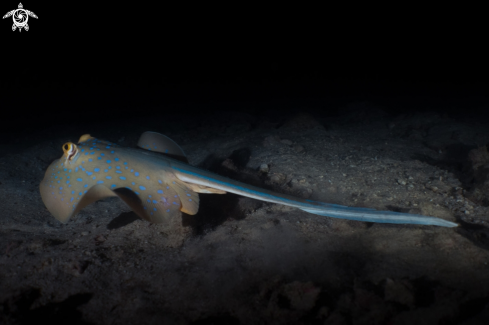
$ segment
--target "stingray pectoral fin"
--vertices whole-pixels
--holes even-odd
[[[177,198],[179,199],[181,204],[180,211],[191,215],[195,215],[198,211],[199,207],[199,197],[197,193],[190,187],[186,183],[179,180],[171,181],[170,185],[177,195],[177,197],[174,196],[174,199]]]
[[[86,134],[82,135],[79,139],[78,143],[86,142],[86,141],[94,139],[94,137],[93,137],[89,134]]]
[[[113,191],[102,185],[98,184],[93,186],[84,194],[74,210],[73,215],[75,215],[81,210],[88,205],[104,198],[118,196]]]
[[[141,148],[148,150],[165,154],[172,158],[188,163],[188,160],[182,148],[174,141],[168,137],[162,134],[154,132],[148,131],[143,133],[140,137],[137,145]]]
[[[132,191],[126,188],[119,188],[114,190],[115,193],[141,218],[151,222],[160,223],[164,222],[164,216],[158,216],[155,218],[150,218],[146,212],[138,195]]]
[[[43,182],[40,187],[41,196],[44,203],[47,208],[55,218],[61,222],[65,223],[73,216],[86,206],[96,201],[107,197],[116,196],[111,190],[101,185],[95,185],[88,190],[79,201],[75,201],[73,197],[70,198],[65,195],[63,190],[61,191],[48,186]]]
[[[197,213],[199,205],[199,199],[198,194],[190,189],[185,183],[176,179],[173,181],[169,181],[158,183],[149,183],[144,186],[140,186],[138,191],[127,188],[118,188],[113,190],[135,213],[143,219],[153,223],[163,223],[168,222],[175,217],[179,217],[181,212],[193,215]]]

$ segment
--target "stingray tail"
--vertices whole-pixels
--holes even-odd
[[[318,215],[344,219],[380,223],[410,224],[433,225],[447,227],[456,227],[458,224],[438,218],[415,214],[404,213],[389,211],[379,211],[374,209],[366,208],[351,207],[314,201],[306,200],[312,203],[310,207],[299,207],[301,210]]]
[[[458,224],[438,218],[421,215],[388,211],[378,211],[374,209],[367,208],[351,207],[308,200],[274,192],[261,188],[246,184],[217,175],[204,170],[177,162],[173,162],[172,166],[176,173],[177,178],[188,184],[194,184],[208,188],[213,188],[222,191],[234,193],[264,201],[276,203],[299,208],[304,211],[317,215],[345,219],[379,223],[409,224],[430,225],[434,225],[446,227],[456,227]]]

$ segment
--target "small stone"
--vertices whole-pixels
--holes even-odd
[[[292,148],[297,152],[299,153],[305,150],[304,149],[301,145],[296,145]]]
[[[96,235],[95,241],[99,243],[103,243],[102,242],[106,241],[107,238],[103,235],[101,234],[97,236]]]
[[[259,168],[259,172],[266,173],[270,172],[269,171],[269,166],[266,164],[261,164]]]
[[[273,174],[270,179],[271,181],[271,182],[275,183],[279,183],[279,184],[283,182],[284,180],[285,182],[285,175],[278,173],[277,174]]]

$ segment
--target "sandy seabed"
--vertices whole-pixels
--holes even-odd
[[[0,147],[0,324],[56,323],[87,324],[481,324],[489,322],[489,155],[485,146],[489,141],[489,128],[479,121],[455,119],[430,112],[391,116],[364,103],[355,103],[334,119],[304,114],[271,114],[254,115],[229,111],[192,119],[165,121],[129,121],[125,124],[82,126],[50,130],[37,139],[19,138],[16,143]],[[237,180],[279,192],[330,203],[428,215],[459,223],[457,228],[366,223],[316,216],[297,209],[230,194],[220,195],[202,194],[199,213],[193,216],[184,215],[168,224],[152,224],[140,219],[118,198],[105,199],[87,207],[65,225],[53,218],[42,202],[39,192],[39,184],[48,165],[61,156],[63,143],[76,140],[85,133],[122,145],[134,147],[140,134],[145,131],[161,132],[174,139],[185,151],[191,164]]]

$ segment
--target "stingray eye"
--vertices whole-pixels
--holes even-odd
[[[63,150],[65,153],[70,151],[72,147],[70,142],[65,143],[62,147],[63,149]]]
[[[63,144],[63,146],[64,154],[67,159],[71,161],[75,156],[78,151],[77,146],[74,144],[70,142]]]

